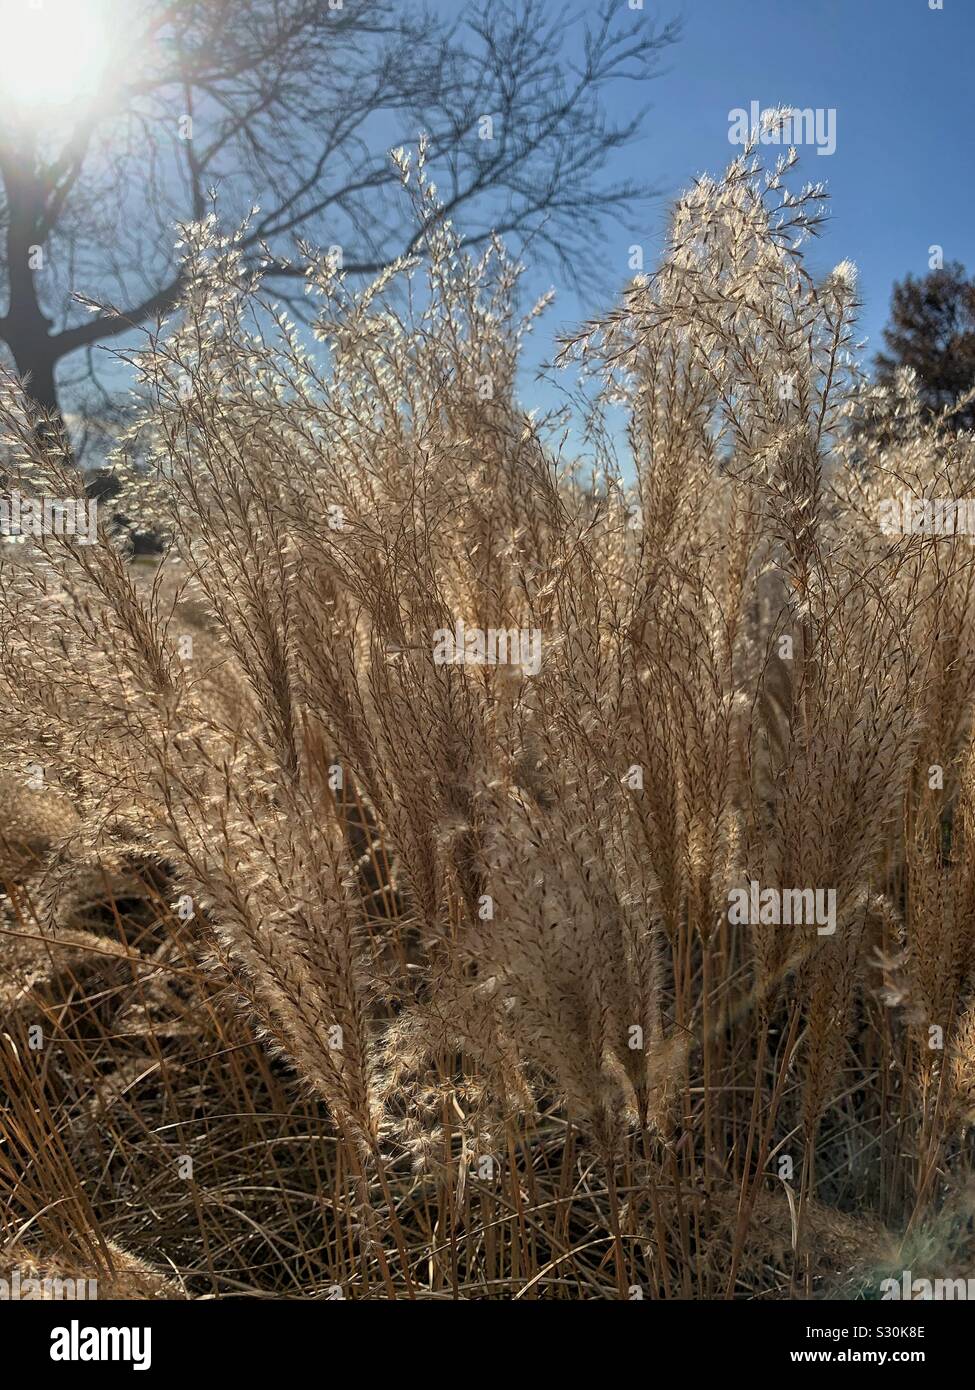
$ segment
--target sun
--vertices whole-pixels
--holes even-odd
[[[107,74],[112,48],[109,0],[0,0],[0,116],[29,116],[67,109],[90,100],[98,94]]]

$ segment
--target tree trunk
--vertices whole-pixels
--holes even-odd
[[[9,300],[6,314],[0,320],[0,335],[11,351],[18,373],[22,379],[36,437],[47,447],[55,446],[71,455],[70,442],[57,399],[55,372],[56,356],[50,333],[52,322],[42,310],[35,277],[43,263],[45,232],[42,185],[39,173],[36,144],[29,132],[21,131],[15,150],[8,146],[0,147],[0,166],[6,194],[8,216],[6,242]]]
[[[55,360],[44,339],[23,341],[19,333],[12,333],[8,331],[5,336],[13,356],[17,371],[23,382],[24,395],[27,403],[33,429],[39,443],[48,448],[57,447],[66,457],[65,461],[73,462],[73,452],[65,421],[58,402],[55,375]]]

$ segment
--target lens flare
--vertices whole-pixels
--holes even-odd
[[[108,73],[112,55],[109,0],[0,0],[0,119],[37,115],[52,111],[66,111],[97,96]]]

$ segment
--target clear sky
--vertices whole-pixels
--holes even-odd
[[[836,109],[836,151],[828,156],[804,147],[798,172],[803,180],[825,181],[831,196],[831,218],[811,252],[813,268],[825,271],[846,257],[857,263],[863,308],[861,336],[869,338],[868,359],[880,346],[893,282],[908,273],[926,274],[930,245],[942,245],[945,261],[957,259],[975,271],[975,0],[944,0],[944,10],[932,10],[927,0],[678,0],[645,0],[645,14],[683,18],[683,38],[664,58],[666,72],[646,89],[652,104],[643,141],[617,160],[619,175],[637,170],[661,189],[663,197],[642,216],[647,269],[653,269],[669,201],[697,173],[719,174],[736,152],[728,140],[730,110],[752,103]],[[555,285],[559,303],[540,324],[529,358],[544,357],[545,340],[605,305],[605,286],[578,297],[551,271],[528,275],[530,290]],[[621,283],[628,277],[627,248],[634,238],[622,230],[595,254]],[[620,86],[609,108],[624,115],[632,89]],[[547,0],[568,15],[582,13],[592,0],[575,5]]]
[[[664,55],[662,75],[642,90],[624,81],[606,94],[610,115],[626,120],[635,105],[651,104],[642,140],[614,156],[606,174],[609,181],[632,178],[655,185],[662,196],[640,212],[639,232],[613,226],[577,272],[584,288],[578,293],[556,266],[529,261],[524,287],[532,298],[553,286],[557,302],[537,326],[526,353],[521,395],[524,406],[552,407],[560,397],[535,377],[538,364],[552,356],[554,339],[609,307],[618,288],[632,276],[627,252],[634,240],[641,242],[648,271],[658,258],[669,204],[696,174],[720,174],[738,149],[729,142],[729,113],[735,108],[787,106],[835,111],[836,152],[820,156],[812,146],[802,148],[799,178],[825,182],[831,194],[831,218],[811,252],[811,269],[824,272],[845,258],[857,263],[864,307],[860,326],[868,362],[880,345],[893,283],[908,273],[926,274],[931,245],[942,246],[945,261],[959,260],[975,275],[975,0],[943,0],[943,9],[931,9],[931,0],[643,0],[644,10],[630,10],[631,0],[614,0],[627,24],[681,19],[682,39]],[[578,37],[575,20],[598,12],[600,0],[541,0],[551,15]],[[455,16],[461,0],[428,0],[436,12]]]

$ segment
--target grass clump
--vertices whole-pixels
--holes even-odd
[[[107,517],[91,547],[54,535],[0,553],[0,679],[8,786],[43,768],[43,826],[10,814],[4,828],[2,1185],[10,1235],[40,1259],[137,1272],[169,1293],[462,1298],[858,1296],[910,1254],[947,1277],[970,1261],[975,970],[972,555],[965,538],[885,528],[888,499],[968,496],[975,467],[973,438],[924,419],[909,379],[893,397],[866,387],[854,365],[855,279],[848,264],[817,281],[803,258],[823,213],[820,189],[791,191],[792,155],[765,171],[748,149],[719,181],[701,180],[676,205],[660,270],[629,285],[617,308],[562,349],[592,380],[594,440],[622,406],[636,472],[632,485],[602,444],[590,477],[516,401],[516,273],[498,244],[475,262],[437,208],[421,162],[400,161],[427,235],[423,254],[354,294],[328,261],[308,259],[322,353],[308,346],[212,224],[187,230],[184,311],[133,356],[146,405],[115,457],[126,518],[165,537],[160,564],[134,565]],[[5,470],[25,496],[72,496],[78,484],[8,389],[3,405]],[[729,921],[729,892],[747,885],[834,895],[832,922]],[[466,661],[433,659],[460,621],[475,636]]]

